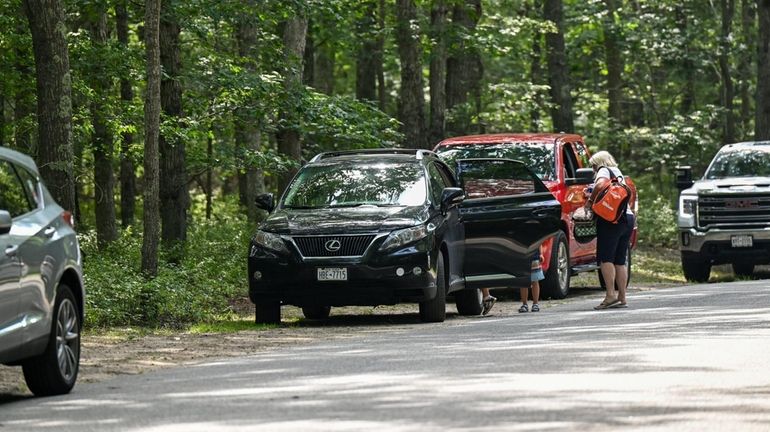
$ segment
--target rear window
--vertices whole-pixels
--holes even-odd
[[[383,162],[381,163],[336,163],[312,165],[304,167],[289,187],[282,205],[286,208],[308,208],[374,206],[413,206],[425,204],[427,197],[427,187],[424,170],[420,164],[412,162],[404,163]]]
[[[500,158],[516,160],[523,162],[542,180],[555,180],[555,168],[554,145],[545,143],[501,143],[499,144],[470,144],[443,146],[436,149],[437,154],[452,168],[456,170],[456,161],[461,159],[480,158]]]

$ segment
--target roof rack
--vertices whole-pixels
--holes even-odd
[[[421,160],[426,155],[436,155],[433,151],[422,149],[411,149],[390,148],[386,149],[366,149],[350,150],[326,152],[320,153],[313,157],[309,163],[313,163],[326,158],[340,156],[362,154],[393,154],[414,155],[416,159]]]

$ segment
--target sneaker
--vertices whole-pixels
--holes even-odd
[[[524,313],[529,311],[528,305],[526,304],[522,304],[518,311],[520,313]]]
[[[487,315],[494,305],[497,300],[497,298],[493,296],[490,295],[483,299],[482,306],[482,315]]]
[[[532,305],[531,311],[534,312],[539,312],[540,310],[539,305],[536,303]]]

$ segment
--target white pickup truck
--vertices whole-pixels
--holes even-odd
[[[679,240],[683,270],[687,281],[702,282],[708,281],[712,265],[731,264],[736,276],[752,276],[755,265],[770,263],[770,141],[758,142],[745,142],[725,145],[717,153],[701,179],[693,181],[690,167],[677,167],[677,187],[681,190],[678,209]]]

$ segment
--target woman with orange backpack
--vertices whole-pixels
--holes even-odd
[[[593,189],[586,203],[587,209],[592,209],[596,215],[597,241],[597,258],[606,289],[605,299],[594,309],[602,309],[627,307],[626,292],[628,281],[628,274],[626,266],[626,258],[631,236],[635,222],[635,216],[627,204],[634,201],[631,189],[625,186],[625,179],[615,160],[608,151],[599,151],[590,158],[589,162],[595,172]],[[616,286],[618,291],[617,297],[615,293]]]

